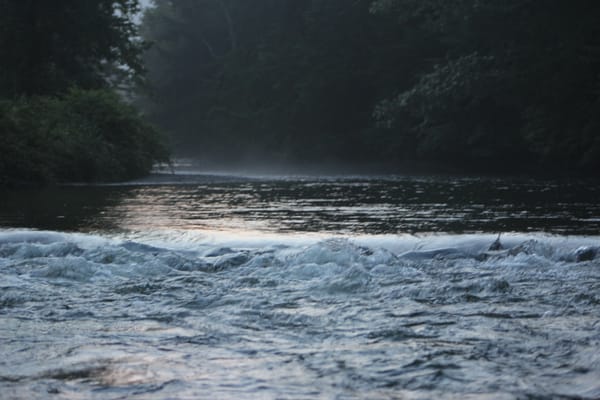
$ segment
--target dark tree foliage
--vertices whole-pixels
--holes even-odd
[[[134,18],[140,11],[139,0],[0,0],[0,137],[0,183],[39,182],[74,180],[117,180],[148,173],[153,162],[167,160],[166,151],[155,129],[144,122],[140,114],[116,94],[116,90],[123,91],[142,79],[143,68],[140,57],[146,46],[138,35]]]
[[[517,170],[526,167],[579,170],[597,174],[600,157],[600,133],[598,129],[600,93],[600,3],[590,0],[567,2],[556,0],[506,0],[457,0],[440,3],[435,1],[381,0],[374,3],[375,12],[391,13],[403,20],[417,19],[430,30],[437,33],[446,46],[445,59],[421,77],[413,88],[378,104],[375,113],[381,123],[390,128],[401,126],[403,122],[413,121],[404,134],[417,136],[419,153],[434,159],[461,160],[469,166],[493,165],[493,169]]]
[[[157,122],[170,132],[180,152],[230,161],[250,156],[268,161],[340,162],[351,164],[374,164],[393,169],[429,167],[492,172],[538,171],[547,170],[598,173],[600,154],[600,2],[593,0],[564,1],[560,0],[308,0],[155,0],[155,7],[145,13],[142,35],[155,46],[145,55],[154,97],[144,102]]]
[[[2,59],[0,66],[0,93],[5,97],[40,94],[52,94],[63,91],[72,86],[95,89],[106,86],[106,80],[124,74],[131,78],[143,71],[139,57],[144,47],[136,37],[136,28],[132,20],[133,16],[140,11],[138,0],[62,0],[58,1],[36,0],[0,0],[0,52]]]
[[[137,111],[122,101],[117,94],[106,90],[72,90],[60,97],[35,96],[14,101],[0,101],[0,147],[2,154],[0,161],[0,183],[72,181],[70,182],[110,181],[134,178],[147,173],[156,161],[168,161],[168,155],[156,130],[141,119]]]
[[[230,161],[250,156],[269,161],[310,161],[331,159],[372,162],[373,153],[383,147],[369,136],[373,126],[372,109],[378,100],[409,84],[416,71],[425,65],[424,60],[436,45],[428,39],[432,36],[425,32],[418,42],[397,42],[409,33],[392,18],[374,16],[369,11],[371,0],[260,0],[251,2],[236,0],[169,1],[157,0],[144,17],[143,36],[154,44],[146,56],[149,77],[154,89],[153,101],[146,108],[166,130],[170,131],[180,152]],[[405,57],[409,54],[416,59],[406,64]],[[371,148],[363,152],[365,145]]]

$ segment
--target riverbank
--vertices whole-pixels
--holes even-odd
[[[122,181],[141,177],[149,173],[156,162],[169,162],[169,153],[159,132],[144,120],[141,114],[111,90],[72,90],[63,95],[24,97],[13,100],[0,99],[0,185],[42,184],[68,182]]]

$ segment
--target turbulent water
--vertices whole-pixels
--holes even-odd
[[[177,177],[176,182],[156,179],[123,186],[73,187],[6,193],[0,203],[0,390],[1,399],[119,399],[126,398],[155,399],[313,399],[551,398],[600,399],[600,252],[598,187],[589,184],[432,179],[247,179]]]

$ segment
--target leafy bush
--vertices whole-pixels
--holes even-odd
[[[511,169],[501,162],[509,153],[515,169],[521,166],[517,161],[522,161],[526,152],[524,141],[518,136],[518,127],[520,116],[518,108],[508,100],[510,95],[509,74],[499,68],[496,58],[489,56],[483,56],[475,52],[435,66],[432,72],[426,74],[410,89],[401,93],[393,98],[382,101],[375,107],[374,116],[380,127],[389,129],[394,128],[402,136],[412,136],[413,145],[416,149],[416,155],[421,159],[461,166],[473,166],[482,171]]]
[[[33,182],[96,181],[111,181],[128,179],[140,176],[150,171],[154,163],[168,161],[168,152],[158,132],[141,118],[138,112],[109,90],[72,90],[62,97],[34,97],[0,101],[0,183]]]

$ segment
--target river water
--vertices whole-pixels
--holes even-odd
[[[4,190],[0,202],[0,398],[5,399],[245,399],[506,399],[537,398],[600,399],[600,183],[591,181],[540,181],[524,179],[425,177],[241,177],[189,174],[157,175],[129,184]]]

